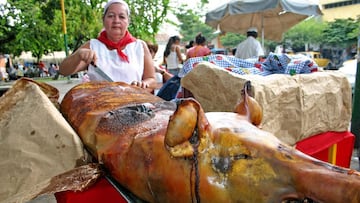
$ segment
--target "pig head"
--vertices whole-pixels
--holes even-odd
[[[87,83],[76,86],[66,94],[61,104],[61,112],[77,132],[89,150],[118,182],[140,198],[148,202],[276,202],[308,198],[320,202],[360,202],[360,177],[357,171],[334,166],[312,158],[283,143],[270,133],[261,130],[247,121],[245,116],[229,112],[214,112],[204,113],[199,103],[191,98],[174,103],[165,101],[139,88],[120,83]]]

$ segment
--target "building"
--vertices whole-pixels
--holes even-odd
[[[320,3],[322,7],[322,10],[323,14],[322,19],[325,21],[333,21],[336,19],[345,19],[350,18],[355,19],[359,17],[360,17],[360,0],[319,0]]]

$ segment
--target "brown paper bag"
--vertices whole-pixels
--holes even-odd
[[[351,117],[351,87],[346,77],[338,72],[318,72],[310,74],[301,74],[293,76],[281,74],[276,74],[267,76],[253,75],[241,75],[227,71],[213,64],[206,62],[202,62],[197,66],[181,80],[182,86],[192,92],[194,96],[201,104],[205,111],[233,111],[237,103],[241,98],[241,90],[246,80],[251,81],[254,97],[259,103],[263,109],[263,120],[259,127],[274,134],[281,140],[290,145],[295,145],[296,142],[313,135],[324,132],[331,131],[337,131],[339,132],[348,130]]]
[[[24,194],[34,189],[33,187],[38,184],[57,175],[83,164],[86,162],[86,154],[80,139],[55,106],[37,84],[24,80],[18,80],[0,99],[0,155],[1,159],[0,164],[0,202],[11,202],[12,197]]]

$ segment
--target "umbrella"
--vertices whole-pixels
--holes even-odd
[[[262,31],[262,43],[264,42],[264,38],[275,41],[282,41],[282,34],[299,22],[310,16],[322,15],[318,2],[317,4],[314,0],[233,0],[207,13],[206,13],[205,23],[216,29],[220,30],[223,32],[229,32],[245,34],[249,27],[256,27],[257,29]]]

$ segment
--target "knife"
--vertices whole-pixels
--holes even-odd
[[[94,67],[95,72],[96,72],[104,79],[110,82],[113,82],[113,80],[104,72],[92,61],[90,64]]]

